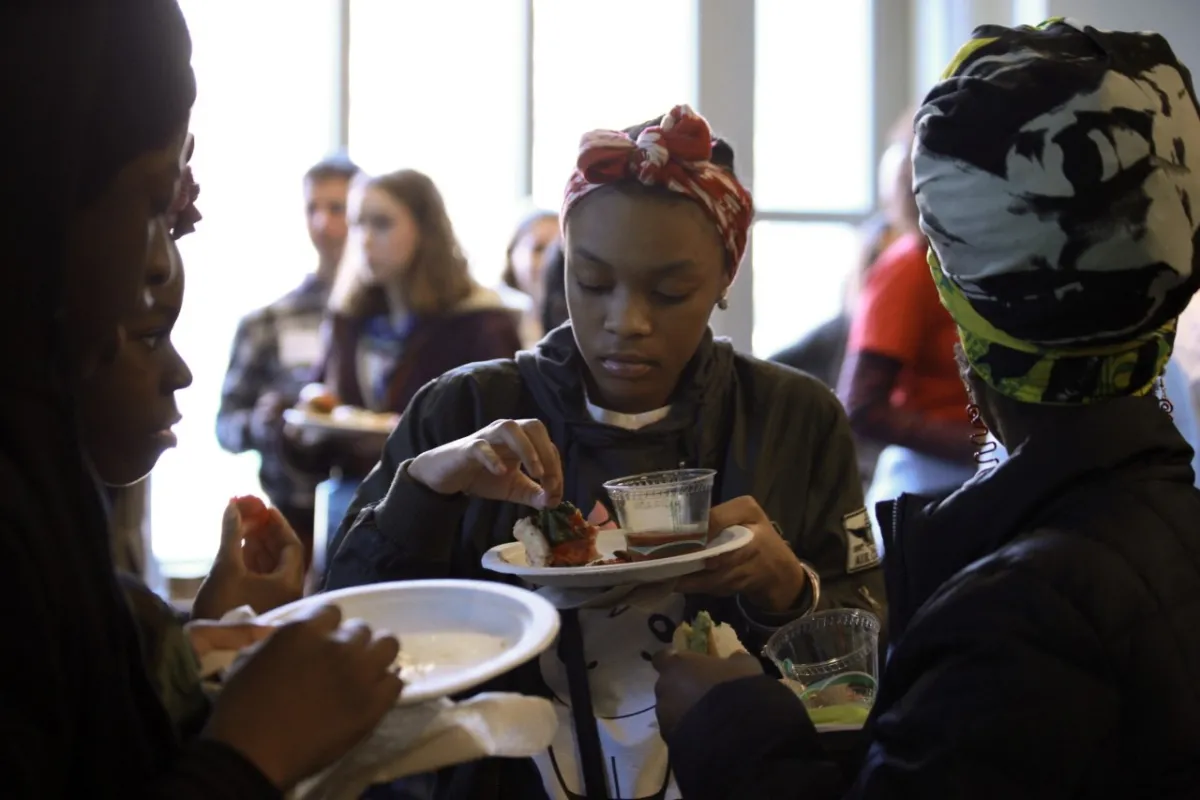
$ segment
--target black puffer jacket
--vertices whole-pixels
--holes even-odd
[[[867,730],[871,743],[864,766],[851,787],[830,769],[812,726],[792,693],[769,679],[757,678],[721,685],[690,712],[670,742],[678,780],[688,798],[1064,798],[1200,798],[1200,493],[1193,486],[1190,449],[1152,398],[1126,398],[1079,410],[1068,422],[1030,438],[1009,460],[940,503],[924,504],[911,496],[881,507],[881,519],[892,521],[885,564],[894,647]]]

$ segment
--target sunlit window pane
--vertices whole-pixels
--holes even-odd
[[[755,224],[753,239],[753,297],[754,307],[753,352],[760,357],[767,357],[792,344],[821,323],[836,316],[841,309],[847,277],[853,272],[860,254],[860,236],[856,227],[847,224],[784,222],[767,221]]]
[[[168,573],[202,569],[216,551],[221,515],[229,496],[257,491],[257,457],[231,457],[220,450],[213,432],[221,388],[235,326],[242,315],[291,289],[316,262],[305,232],[301,188],[302,173],[329,151],[334,90],[335,0],[260,0],[238,3],[180,0],[193,40],[198,97],[190,122],[197,141],[193,167],[202,190],[198,205],[204,216],[197,231],[180,242],[187,275],[186,301],[172,339],[196,376],[193,386],[178,395],[184,421],[178,428],[180,448],[166,455],[153,475],[151,506],[154,552]]]
[[[839,0],[835,2],[799,2],[795,0],[756,0],[755,179],[756,200],[759,208],[784,211],[866,211],[872,204],[872,29],[871,0]]]
[[[1048,0],[1014,0],[1013,23],[1020,25],[1036,25],[1047,19],[1050,15],[1048,11]]]
[[[354,0],[351,7],[350,90],[350,153],[366,171],[377,174],[410,167],[429,174],[444,195],[450,215],[477,278],[488,285],[496,282],[503,268],[504,251],[518,212],[521,165],[525,49],[521,0]]]
[[[595,128],[626,128],[663,115],[676,104],[696,102],[696,0],[534,0],[534,94],[533,183],[535,200],[544,207],[557,208],[577,155],[580,135]]]

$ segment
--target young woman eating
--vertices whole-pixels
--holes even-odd
[[[713,309],[722,307],[741,261],[752,217],[752,200],[733,172],[733,152],[690,107],[678,106],[660,120],[625,131],[597,131],[586,135],[562,207],[570,324],[549,333],[535,351],[451,372],[416,393],[378,466],[362,487],[333,546],[328,586],[337,587],[385,580],[440,577],[489,577],[478,564],[486,548],[512,540],[516,520],[567,499],[597,521],[610,517],[603,483],[614,477],[686,466],[716,469],[712,528],[744,524],[756,533],[750,546],[709,561],[655,606],[566,612],[560,650],[507,680],[526,691],[550,692],[561,702],[562,732],[552,751],[538,761],[541,781],[520,764],[475,764],[444,777],[436,796],[493,797],[497,787],[527,786],[522,797],[537,797],[540,783],[551,797],[678,797],[653,718],[651,655],[665,647],[676,624],[703,608],[736,627],[751,650],[777,626],[818,606],[856,605],[881,613],[882,588],[846,417],[832,392],[805,375],[739,354],[713,337],[707,325]],[[568,708],[568,697],[591,697],[587,704]]]
[[[959,364],[978,413],[1013,456],[941,501],[906,496],[886,511],[887,576],[894,642],[865,731],[870,746],[859,774],[841,775],[827,762],[805,709],[790,689],[759,673],[752,660],[675,656],[662,659],[660,717],[689,799],[900,800],[910,798],[1200,798],[1200,529],[1200,492],[1193,486],[1192,453],[1154,393],[1172,349],[1177,317],[1200,287],[1200,226],[1189,198],[1200,197],[1200,111],[1190,75],[1159,34],[1108,32],[1057,18],[1036,28],[980,27],[917,113],[914,177],[936,290],[960,329]]]
[[[375,639],[362,628],[339,629],[340,615],[332,608],[273,634],[227,684],[202,735],[182,745],[144,670],[137,632],[113,572],[106,515],[79,424],[81,388],[120,349],[120,324],[135,315],[143,299],[150,235],[175,200],[189,114],[195,93],[186,25],[174,0],[113,0],[104,5],[79,4],[69,12],[26,4],[0,4],[0,101],[8,112],[0,120],[0,137],[21,156],[4,160],[0,180],[8,211],[0,219],[0,342],[7,367],[0,416],[0,475],[6,488],[0,507],[0,603],[14,614],[10,650],[0,682],[0,760],[6,795],[16,797],[274,798],[338,758],[368,733],[394,702],[401,686],[389,669],[398,650],[394,639]]]

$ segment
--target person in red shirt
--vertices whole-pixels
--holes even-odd
[[[855,434],[884,445],[867,499],[868,510],[876,503],[905,493],[938,494],[954,490],[975,473],[973,429],[966,413],[967,395],[954,358],[954,345],[959,340],[955,324],[939,300],[927,260],[928,244],[915,225],[916,213],[909,228],[883,252],[870,270],[854,312],[839,389]],[[905,173],[911,177],[911,161],[906,159]]]

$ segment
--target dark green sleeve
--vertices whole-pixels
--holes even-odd
[[[388,439],[382,458],[360,487],[330,547],[331,557],[325,586],[326,590],[389,580],[447,577],[450,573],[453,550],[468,501],[465,496],[442,496],[409,479],[405,464],[424,451],[471,434],[487,423],[480,422],[484,388],[473,373],[459,370],[426,385],[416,395],[402,415],[400,424]]]
[[[870,516],[866,511],[855,446],[845,411],[832,393],[823,391],[823,396],[809,408],[813,419],[807,428],[815,434],[793,457],[808,459],[807,486],[796,487],[796,496],[803,498],[800,512],[781,522],[785,538],[791,543],[797,556],[811,565],[821,577],[819,608],[853,607],[869,611],[886,620],[886,598],[879,554]]]

